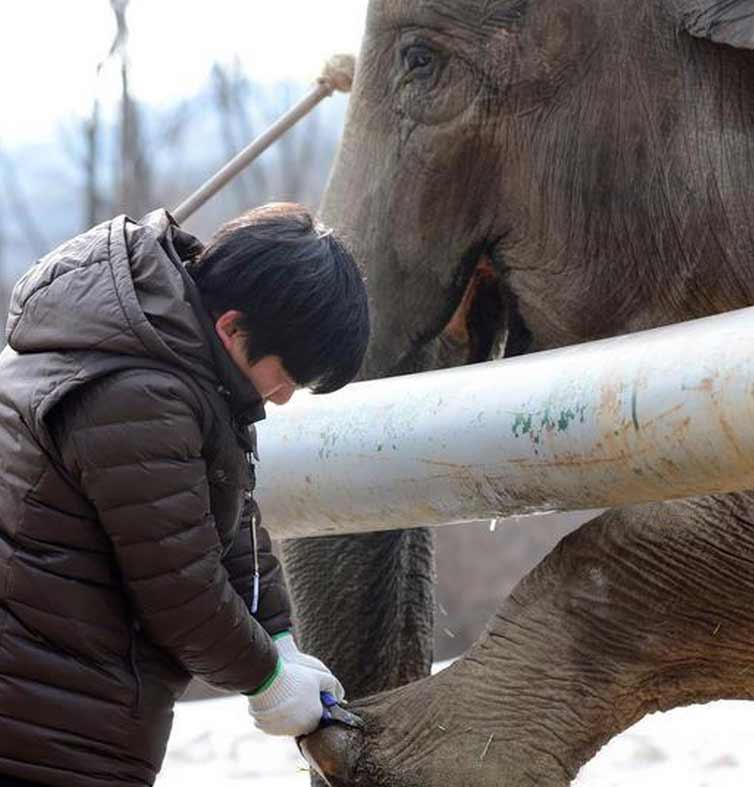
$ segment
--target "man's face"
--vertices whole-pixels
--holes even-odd
[[[237,326],[237,319],[241,316],[239,312],[229,311],[220,316],[215,323],[215,328],[225,348],[237,367],[252,384],[265,402],[269,401],[277,405],[283,405],[289,401],[298,386],[286,371],[279,356],[268,355],[252,363],[247,359],[246,352],[247,336]]]
[[[235,361],[246,377],[250,380],[265,402],[270,401],[277,405],[283,405],[289,401],[298,386],[290,377],[285,370],[279,357],[272,355],[267,355],[250,365],[247,360],[243,365]]]

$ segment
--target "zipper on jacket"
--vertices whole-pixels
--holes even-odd
[[[258,612],[260,588],[260,577],[258,551],[257,536],[257,508],[253,498],[253,492],[256,481],[253,460],[253,453],[250,451],[246,453],[247,469],[249,481],[249,487],[245,490],[244,495],[250,516],[250,526],[252,546],[253,564],[253,584],[251,610],[251,614],[254,615]]]
[[[141,677],[138,668],[136,653],[136,636],[141,627],[138,621],[133,621],[130,628],[129,649],[129,659],[130,665],[135,681],[136,687],[134,699],[131,705],[130,712],[132,717],[138,719],[141,715],[142,685]]]

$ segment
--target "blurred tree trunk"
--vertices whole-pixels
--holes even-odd
[[[137,105],[130,95],[128,77],[128,62],[124,59],[121,68],[121,81],[122,85],[120,139],[120,177],[119,200],[121,210],[137,218],[151,206],[151,184],[150,169],[141,137],[140,113]]]
[[[131,94],[129,81],[128,28],[125,14],[130,0],[111,0],[111,6],[116,18],[116,35],[111,52],[119,54],[120,60],[121,92],[118,171],[116,180],[118,184],[118,209],[138,219],[151,205],[151,171],[142,138],[141,118],[138,106]]]
[[[102,219],[102,201],[100,195],[98,182],[99,166],[100,103],[96,95],[93,101],[91,117],[84,123],[85,151],[84,163],[85,177],[85,229],[98,224]]]
[[[4,209],[4,205],[0,201],[0,285],[6,281],[6,263],[5,256],[6,236],[6,219]]]
[[[234,120],[246,114],[243,103],[239,101],[238,92],[242,88],[234,74],[227,72],[223,67],[216,63],[212,69],[213,98],[218,112],[225,159],[230,161],[250,140],[238,139],[234,127]],[[246,177],[237,177],[230,183],[235,195],[238,209],[242,211],[249,208],[251,204],[250,196]],[[264,172],[264,168],[256,168],[252,165],[250,172]]]
[[[4,205],[0,201],[0,349],[5,346],[5,327],[7,316],[8,301],[10,294],[10,283],[6,263],[6,232],[7,222],[4,210]]]

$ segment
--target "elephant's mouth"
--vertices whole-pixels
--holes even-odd
[[[515,296],[505,284],[496,264],[488,253],[483,253],[469,274],[468,281],[452,316],[439,336],[438,365],[444,366],[472,364],[520,354],[526,351],[530,337],[518,310]]]
[[[451,315],[448,321],[425,337],[416,339],[408,353],[391,367],[376,366],[366,369],[365,377],[396,376],[424,371],[478,363],[521,354],[526,351],[530,341],[530,335],[519,313],[515,295],[509,288],[500,272],[502,267],[494,257],[494,252],[490,250],[466,259],[461,263],[457,279],[458,283],[448,295],[444,312]]]
[[[467,284],[459,302],[451,318],[440,335],[440,341],[444,348],[446,354],[455,354],[457,364],[473,364],[501,356],[505,343],[505,305],[498,276],[489,257],[485,253],[472,270]]]

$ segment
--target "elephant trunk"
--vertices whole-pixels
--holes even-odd
[[[433,600],[433,555],[431,534],[423,529],[350,537],[334,537],[286,541],[283,551],[296,613],[298,636],[305,648],[324,660],[342,681],[350,698],[360,697],[427,676],[432,660]],[[321,205],[321,218],[346,242],[366,275],[375,256],[389,252],[389,235],[378,230],[383,224],[373,210],[375,202],[369,162],[359,152],[360,141],[354,138],[348,123],[336,164]],[[385,327],[391,315],[372,310],[369,375],[384,375],[393,354]],[[351,115],[358,98],[357,89],[351,99]],[[374,297],[374,281],[368,281],[371,302]]]
[[[384,532],[360,536],[315,538],[286,541],[282,549],[295,611],[297,635],[303,648],[322,659],[342,681],[350,700],[403,685],[428,675],[432,661],[433,621],[433,557],[432,534],[424,529]],[[346,128],[337,163],[320,210],[321,217],[346,242],[366,276],[369,272],[368,263],[382,252],[389,237],[375,228],[383,225],[372,212],[374,202],[367,193],[370,181],[362,157],[356,168],[351,162],[357,142]],[[394,336],[385,327],[391,318],[381,309],[375,314],[372,282],[368,282],[372,312],[372,338],[365,367],[369,376],[382,376],[390,369]],[[346,755],[357,750],[356,744],[350,745],[336,739],[337,759],[330,758],[331,745],[319,753],[329,773],[336,767],[353,770]],[[312,784],[321,785],[316,776]]]

